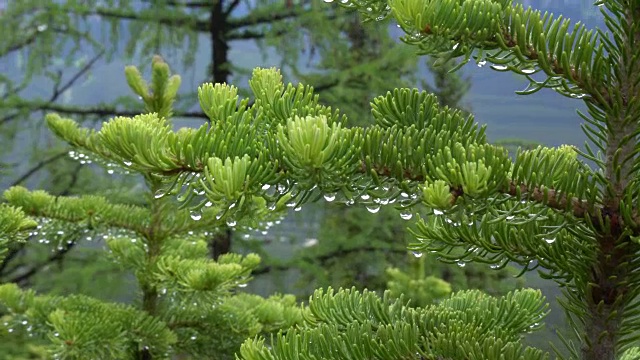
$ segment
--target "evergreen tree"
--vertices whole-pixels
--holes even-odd
[[[423,299],[438,299],[438,294],[430,294],[427,288],[415,289],[415,282],[432,281],[439,284],[443,280],[449,283],[446,287],[451,291],[451,287],[456,290],[479,289],[494,295],[504,294],[509,290],[522,285],[522,279],[516,279],[517,270],[511,266],[503,270],[492,271],[487,264],[445,264],[437,261],[435,254],[416,252],[409,257],[406,246],[412,238],[406,229],[407,221],[412,219],[413,211],[399,211],[391,206],[382,206],[382,201],[367,207],[348,207],[333,203],[335,199],[331,195],[324,197],[328,203],[317,238],[317,244],[311,243],[300,250],[287,266],[276,267],[286,271],[293,267],[299,269],[302,275],[298,283],[308,292],[319,287],[348,288],[352,286],[360,290],[366,289],[382,293],[388,287],[397,296],[404,292],[409,300],[426,305],[426,301],[421,301],[408,294],[412,292]],[[469,80],[449,71],[456,65],[453,60],[436,66],[432,60],[427,60],[427,65],[434,78],[432,84],[422,80],[422,86],[428,91],[436,95],[440,105],[468,111],[463,104],[463,99],[469,88]],[[369,106],[368,94],[354,91],[347,99],[332,98],[330,103],[349,106],[349,113],[364,113]],[[354,57],[360,59],[364,56],[356,49]],[[368,121],[358,120],[358,124],[369,125]],[[335,62],[350,64],[338,57]],[[365,28],[361,28],[358,37],[366,33]],[[377,82],[384,82],[384,78],[378,78]],[[355,101],[357,94],[362,101]],[[326,98],[324,92],[320,98]],[[361,83],[368,83],[366,78]],[[369,91],[377,86],[372,85]]]
[[[209,200],[220,205],[221,218],[239,219],[256,211],[254,204],[262,197],[269,208],[284,202],[296,207],[330,194],[347,203],[375,204],[373,199],[394,200],[405,209],[424,204],[428,209],[417,218],[412,251],[436,251],[442,258],[454,261],[477,261],[503,266],[511,261],[540,272],[565,287],[563,303],[581,343],[566,342],[574,359],[634,359],[640,355],[636,296],[639,291],[637,225],[637,121],[639,114],[640,59],[636,51],[640,37],[640,12],[634,1],[599,0],[610,33],[589,30],[565,20],[503,0],[365,0],[348,4],[373,19],[391,14],[406,33],[405,41],[426,53],[438,53],[445,61],[455,56],[474,57],[479,64],[492,63],[494,69],[523,75],[532,82],[527,94],[546,87],[587,104],[584,129],[592,141],[583,152],[572,146],[519,151],[513,159],[504,148],[487,143],[483,128],[459,111],[439,106],[436,97],[416,90],[397,89],[373,100],[372,112],[377,124],[366,129],[346,126],[339,112],[320,105],[310,87],[285,85],[276,70],[256,69],[250,83],[255,102],[238,98],[236,88],[228,85],[203,85],[200,92],[201,105],[214,125],[174,132],[156,113],[108,121],[98,132],[83,128],[73,121],[49,114],[46,122],[60,138],[101,157],[164,180],[161,194],[174,193],[196,212]],[[305,309],[304,324],[289,329],[267,344],[260,337],[245,341],[238,356],[245,359],[343,358],[542,359],[549,357],[540,350],[521,345],[522,334],[539,329],[546,309],[539,290],[517,290],[497,299],[473,290],[460,292],[438,304],[420,308],[407,307],[403,301],[352,290],[317,291]],[[7,199],[18,205],[39,194],[13,189]],[[21,303],[15,291],[6,291],[0,298],[15,310]],[[54,311],[48,320],[54,323],[63,317],[64,311]],[[578,155],[595,163],[596,171],[578,159]],[[202,214],[203,219],[216,218],[215,214]],[[121,215],[133,221],[135,213]],[[190,204],[197,197],[200,205]]]
[[[422,200],[434,210],[430,217],[418,221],[414,249],[435,251],[445,258],[501,264],[514,260],[529,269],[541,268],[540,272],[566,288],[563,304],[580,339],[580,345],[565,340],[573,358],[592,359],[638,358],[637,294],[640,288],[637,273],[637,131],[640,58],[636,51],[640,34],[640,10],[635,2],[611,0],[598,1],[610,33],[589,31],[584,26],[506,1],[444,1],[403,0],[390,2],[375,1],[348,2],[372,19],[391,14],[407,34],[404,40],[426,53],[439,53],[446,60],[457,56],[474,57],[480,66],[490,61],[494,70],[515,72],[528,78],[530,86],[523,94],[531,94],[545,87],[584,102],[589,109],[583,129],[592,142],[582,152],[570,146],[519,151],[514,161],[501,149],[484,143],[483,134],[470,127],[457,133],[451,123],[440,120],[446,116],[424,116],[418,107],[419,93],[398,90],[373,106],[382,128],[375,130],[394,132],[397,146],[373,145],[366,137],[361,148],[362,170],[367,170],[378,185],[389,176],[401,186],[415,182],[422,183]],[[287,332],[269,350],[258,340],[247,342],[241,351],[243,359],[294,358],[293,348],[312,357],[348,358],[516,358],[527,359],[544,358],[541,352],[518,345],[518,334],[528,327],[512,324],[516,317],[535,329],[541,316],[539,296],[525,291],[511,296],[521,307],[505,307],[514,312],[508,318],[486,313],[478,313],[465,294],[454,296],[451,301],[411,313],[394,303],[359,292],[317,293],[308,306],[313,315],[306,327]],[[429,130],[430,141],[422,152],[411,146],[415,128]],[[595,171],[577,159],[578,154],[595,163]],[[472,326],[465,319],[483,319]],[[487,308],[501,307],[496,302]],[[526,310],[523,304],[534,305]]]
[[[41,191],[28,192],[24,187],[14,187],[4,192],[8,203],[17,204],[32,216],[70,224],[69,228],[82,228],[102,234],[112,259],[135,275],[139,297],[137,306],[105,301],[78,294],[68,296],[38,295],[32,290],[22,290],[15,284],[0,285],[0,299],[7,339],[22,339],[26,336],[48,341],[45,348],[54,359],[167,359],[177,354],[191,354],[194,358],[231,359],[245,338],[294,325],[301,320],[301,313],[295,302],[295,297],[275,295],[267,299],[238,291],[250,278],[251,271],[258,266],[259,257],[252,254],[245,256],[230,254],[222,255],[215,261],[208,259],[207,236],[222,226],[254,226],[259,219],[269,219],[272,213],[267,211],[264,201],[247,199],[242,206],[251,210],[252,218],[243,219],[225,216],[218,201],[202,203],[199,213],[179,207],[175,200],[163,194],[164,180],[153,173],[140,168],[130,168],[143,175],[149,190],[146,195],[146,207],[113,203],[101,196],[56,197]],[[135,118],[156,129],[169,129],[173,102],[181,79],[177,76],[170,76],[168,66],[158,57],[153,62],[152,80],[148,85],[135,67],[126,68],[127,78],[132,88],[143,100],[151,113]],[[85,137],[72,142],[88,158],[103,162],[113,169],[116,153],[107,149],[110,145],[126,139]],[[116,117],[110,125],[127,123],[134,119]],[[212,117],[221,110],[213,106],[206,110]],[[128,170],[129,161],[120,161],[118,166]],[[139,147],[130,142],[130,151]],[[182,135],[191,136],[191,132],[183,130]],[[62,237],[50,239],[59,242]]]
[[[415,60],[392,44],[388,34],[388,27],[377,23],[368,27],[377,34],[356,40],[361,48],[376,48],[376,57],[358,58],[358,73],[348,75],[344,64],[331,62],[337,52],[344,56],[350,40],[342,40],[351,27],[360,25],[353,15],[311,1],[251,2],[224,0],[214,2],[198,1],[136,1],[128,0],[55,1],[26,0],[9,4],[2,15],[7,20],[0,24],[0,31],[6,34],[0,40],[0,60],[10,62],[30,54],[22,66],[17,66],[16,76],[0,76],[0,123],[6,130],[12,125],[12,132],[7,131],[7,142],[27,121],[17,122],[41,110],[51,110],[84,121],[96,121],[108,116],[131,116],[143,110],[135,97],[118,96],[115,100],[97,104],[77,104],[65,100],[65,95],[83,88],[83,82],[88,82],[95,65],[119,55],[130,57],[162,53],[180,58],[186,68],[193,67],[197,50],[209,49],[211,54],[206,79],[221,83],[244,78],[250,71],[243,67],[246,59],[230,57],[233,48],[247,42],[257,42],[263,52],[250,57],[280,57],[282,67],[302,78],[309,69],[302,65],[302,51],[309,50],[309,59],[315,61],[317,51],[321,59],[316,67],[334,79],[374,78],[381,70],[397,72],[399,79],[414,69]],[[36,165],[10,185],[36,185],[57,194],[102,192],[105,196],[114,196],[106,187],[115,182],[95,182],[97,174],[85,166],[59,161],[65,158],[66,148],[53,150],[50,142],[36,141],[33,149],[34,157],[38,158]],[[174,106],[175,118],[207,121],[206,113],[192,110],[197,103],[197,95],[194,91],[181,94]],[[362,93],[361,85],[341,80],[317,83],[324,90],[343,94]],[[214,234],[211,240],[217,252],[211,254],[214,258],[231,250],[231,230]],[[40,83],[51,84],[50,96],[34,97],[28,93],[32,79],[39,76]],[[40,184],[25,181],[45,173],[48,180]],[[133,187],[136,183],[129,178],[127,183],[117,184],[116,188]],[[384,89],[380,87],[366,90],[369,96]],[[43,151],[56,154],[43,160],[40,155]],[[3,274],[5,279],[16,279],[16,274]],[[75,73],[67,74],[69,66],[78,68]],[[239,86],[242,95],[246,87]],[[377,41],[385,46],[374,46]],[[11,151],[11,145],[2,150]]]

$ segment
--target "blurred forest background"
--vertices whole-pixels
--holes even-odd
[[[314,85],[323,103],[342,110],[352,124],[365,125],[371,121],[369,101],[397,87],[417,87],[438,94],[443,103],[473,113],[477,122],[488,125],[488,138],[514,149],[518,146],[573,144],[579,146],[586,140],[580,129],[574,103],[548,90],[531,97],[517,96],[513,91],[525,88],[525,80],[487,68],[471,72],[466,68],[484,65],[471,62],[454,74],[447,73],[453,64],[434,68],[432,58],[416,58],[399,40],[395,25],[386,22],[362,23],[357,15],[329,2],[301,0],[183,0],[90,0],[84,1],[0,0],[0,190],[16,185],[46,190],[55,195],[100,194],[123,203],[141,203],[142,179],[93,165],[53,138],[44,125],[44,113],[56,112],[96,127],[109,117],[134,115],[145,110],[141,101],[129,92],[124,76],[124,65],[133,64],[148,72],[151,57],[159,53],[183,79],[174,121],[176,128],[201,125],[207,118],[198,108],[196,88],[205,81],[232,83],[246,93],[248,77],[255,66],[281,68],[287,82]],[[211,237],[211,257],[228,252],[257,252],[264,260],[245,290],[259,294],[290,293],[305,301],[314,288],[332,286],[404,293],[417,305],[425,305],[459,289],[478,288],[496,295],[519,286],[542,288],[553,308],[547,320],[546,338],[536,335],[535,345],[546,348],[545,341],[554,339],[554,329],[564,326],[562,313],[554,300],[560,290],[538,277],[515,278],[520,269],[509,267],[497,271],[481,264],[442,264],[428,254],[412,254],[405,249],[410,236],[405,224],[412,215],[393,209],[393,204],[369,209],[351,208],[326,197],[326,202],[292,210],[280,220],[266,223],[260,231],[238,227],[222,229]],[[100,235],[81,229],[70,232],[32,234],[30,241],[12,249],[0,267],[0,280],[52,294],[82,293],[102,299],[128,302],[136,290],[130,277],[107,258]],[[586,1],[523,1],[530,5],[596,26],[602,23],[599,13]],[[0,355],[8,345],[1,340]]]

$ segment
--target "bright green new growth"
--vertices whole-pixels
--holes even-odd
[[[202,204],[197,211],[181,207],[160,189],[173,186],[149,170],[161,161],[165,170],[173,169],[177,163],[161,146],[167,143],[177,143],[193,134],[187,131],[171,132],[170,120],[153,113],[130,118],[118,117],[106,123],[99,132],[80,128],[75,122],[52,116],[48,121],[57,134],[75,134],[68,141],[80,151],[100,163],[136,171],[142,175],[149,189],[146,195],[146,206],[115,204],[100,196],[54,197],[43,191],[29,191],[21,186],[6,190],[3,197],[20,211],[2,204],[2,214],[14,215],[1,223],[4,237],[38,224],[25,218],[24,213],[43,219],[49,219],[102,233],[111,259],[135,275],[139,296],[138,306],[107,302],[84,296],[42,296],[10,284],[0,286],[0,304],[7,333],[49,341],[47,348],[51,357],[61,359],[167,359],[188,354],[196,358],[231,359],[245,338],[286,328],[302,321],[301,312],[293,296],[276,295],[267,299],[239,292],[237,288],[245,286],[261,259],[256,255],[225,254],[211,261],[207,240],[222,226],[259,227],[259,222],[273,219],[284,206],[277,203],[270,212],[262,198],[247,199],[243,205],[252,218],[231,217],[220,215],[225,198],[235,198],[251,187],[232,187],[254,178],[264,178],[264,174],[251,166],[249,155],[222,163],[217,157],[208,158],[206,169],[212,169],[204,179],[213,187],[203,191],[213,199]],[[159,98],[150,95],[145,101],[150,109],[169,115],[180,77],[170,76],[168,65],[156,57],[153,62],[151,94],[165,94]],[[131,86],[137,92],[146,89],[146,85],[135,68],[128,67],[126,73]]]

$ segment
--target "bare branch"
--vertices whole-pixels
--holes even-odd
[[[65,151],[52,156],[46,159],[41,161],[35,165],[29,170],[12,183],[11,186],[16,186],[20,184],[26,180],[35,173],[47,165],[52,163],[65,156],[68,152],[66,149]]]
[[[68,115],[90,116],[105,117],[113,117],[117,116],[132,117],[140,114],[142,111],[126,110],[122,110],[113,105],[97,105],[94,107],[85,107],[64,105],[41,101],[24,101],[24,102],[16,104],[12,107],[16,109],[28,109],[32,111],[50,111]],[[208,120],[206,114],[199,112],[174,112],[174,117],[189,118],[194,118]]]
[[[298,17],[310,11],[299,7],[295,8],[284,8],[260,14],[252,14],[252,13],[240,18],[232,18],[228,20],[228,27],[231,29],[237,29],[248,26],[252,26],[262,24],[270,24],[277,21]]]

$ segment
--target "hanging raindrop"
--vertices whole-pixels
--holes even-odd
[[[419,258],[423,256],[423,253],[422,252],[418,252],[414,251],[413,253],[412,251],[413,256],[417,258]]]
[[[334,193],[329,193],[324,195],[324,199],[328,202],[331,202],[335,200],[336,196],[336,194]]]
[[[544,240],[549,244],[553,244],[556,240],[555,238],[545,238]]]
[[[193,211],[190,213],[190,217],[194,220],[197,221],[201,219],[202,218],[202,214],[198,212]]]
[[[380,205],[370,205],[366,206],[367,210],[371,213],[377,213],[380,209],[381,208]]]
[[[467,264],[463,261],[458,261],[457,264],[459,267],[465,267],[466,265]]]
[[[401,211],[400,216],[403,220],[410,220],[412,218],[413,214],[410,212],[402,212]]]

